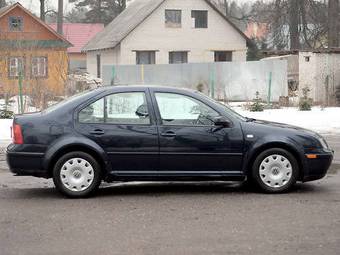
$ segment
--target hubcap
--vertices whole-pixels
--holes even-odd
[[[260,165],[259,170],[260,177],[264,184],[270,187],[275,188],[280,188],[284,186],[289,182],[292,177],[292,172],[293,172],[291,163],[290,162],[287,158],[281,155],[278,155],[274,154],[276,155],[271,155],[265,158]]]
[[[94,178],[94,172],[93,168],[89,162],[81,158],[72,158],[67,161],[62,167],[60,172],[60,176],[62,184],[68,189],[72,191],[83,191],[87,189],[93,182]]]

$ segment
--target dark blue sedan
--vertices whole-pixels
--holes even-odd
[[[17,175],[27,175],[53,179],[58,190],[70,197],[82,197],[91,195],[99,186],[102,181],[192,181],[224,180],[249,181],[265,192],[278,193],[287,191],[298,181],[306,182],[319,179],[325,176],[333,158],[333,152],[321,136],[311,131],[289,125],[256,120],[243,117],[227,107],[198,92],[165,87],[129,86],[99,88],[70,98],[41,112],[16,116],[12,126],[13,142],[7,149],[7,161],[11,171]]]

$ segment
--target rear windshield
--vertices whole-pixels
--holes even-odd
[[[56,110],[70,103],[72,103],[80,98],[85,96],[93,92],[93,90],[88,90],[74,95],[63,100],[49,107],[42,111],[44,113],[48,113]]]

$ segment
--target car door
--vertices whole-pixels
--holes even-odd
[[[192,173],[196,170],[196,174],[211,174],[213,170],[219,172],[238,173],[241,171],[242,163],[243,134],[239,126],[231,124],[229,128],[217,127],[214,122],[214,118],[221,116],[221,114],[203,102],[188,95],[158,91],[154,91],[152,94],[158,120],[159,130],[160,156],[160,171],[167,172],[188,171]]]
[[[77,125],[77,130],[84,135],[93,140],[103,148],[108,155],[113,170],[117,173],[129,171],[130,174],[137,172],[149,170],[158,171],[159,163],[159,152],[157,127],[155,123],[152,107],[150,103],[150,96],[147,89],[139,91],[118,92],[107,95],[88,104],[79,111]]]

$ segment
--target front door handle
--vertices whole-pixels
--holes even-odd
[[[92,135],[104,135],[105,134],[104,130],[98,129],[96,129],[92,131],[89,133]]]
[[[172,138],[176,137],[176,133],[172,131],[168,131],[166,132],[161,134],[161,136],[165,137]]]

